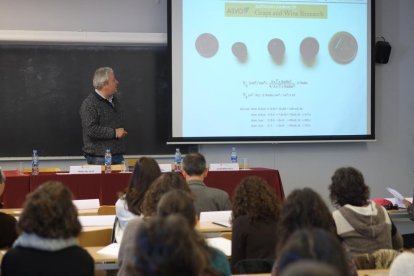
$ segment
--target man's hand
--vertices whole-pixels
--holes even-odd
[[[127,131],[126,132],[124,128],[118,128],[114,130],[116,131],[116,138],[119,139],[123,138],[124,137],[128,134]]]

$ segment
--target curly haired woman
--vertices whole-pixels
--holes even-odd
[[[23,232],[14,243],[13,248],[8,251],[3,258],[1,266],[1,271],[2,275],[7,276],[20,275],[18,276],[31,275],[59,275],[66,276],[79,275],[85,276],[94,275],[94,261],[87,251],[79,247],[77,238],[81,230],[81,226],[78,217],[77,210],[72,201],[72,194],[62,183],[50,181],[43,184],[34,191],[27,199],[22,213],[18,222],[18,228]]]
[[[337,233],[343,240],[352,254],[359,253],[371,253],[379,249],[400,249],[402,246],[402,239],[393,225],[384,207],[381,206],[369,200],[369,188],[365,183],[362,173],[356,169],[351,167],[338,168],[332,177],[332,182],[329,187],[331,202],[339,208],[333,212],[333,217],[335,221],[337,229]]]
[[[276,230],[279,218],[280,208],[280,204],[275,193],[266,182],[262,178],[255,176],[244,178],[236,188],[233,199],[232,220],[232,259],[231,259],[233,270],[239,261],[250,259],[259,259],[274,260],[274,250],[276,242]]]
[[[302,189],[296,189],[291,192],[287,198],[282,209],[280,223],[278,229],[277,256],[278,254],[291,235],[296,231],[300,229],[319,227],[335,235],[336,231],[335,223],[327,206],[318,193],[310,188],[304,188]]]

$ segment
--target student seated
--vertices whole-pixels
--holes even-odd
[[[124,275],[133,276],[160,276],[175,275],[186,276],[217,275],[213,273],[209,273],[207,269],[208,265],[208,261],[199,246],[197,236],[183,217],[179,215],[173,215],[165,218],[157,217],[149,218],[145,223],[141,223],[137,229],[135,237],[131,241],[134,245],[133,257],[125,267]]]
[[[164,194],[172,190],[177,189],[191,193],[187,184],[183,178],[177,173],[169,172],[171,173],[165,173],[160,176],[153,182],[148,190],[145,194],[142,206],[142,212],[145,218],[135,218],[129,221],[123,234],[122,240],[121,241],[118,259],[119,269],[118,275],[129,275],[126,271],[126,266],[132,261],[134,257],[133,253],[136,245],[133,241],[135,239],[137,230],[146,219],[156,215],[156,210],[158,202]]]
[[[280,212],[280,204],[275,192],[262,178],[255,176],[251,176],[242,180],[235,190],[233,199],[232,220],[232,256],[231,260],[233,272],[238,273],[240,272],[234,269],[238,262],[242,260],[246,260],[260,259],[269,263],[269,269],[257,267],[252,271],[245,271],[251,273],[263,273],[270,272],[275,255],[276,238]]]
[[[132,219],[138,217],[143,217],[142,206],[145,194],[153,181],[162,174],[158,164],[154,159],[147,157],[141,157],[136,163],[127,190],[116,202],[116,212],[117,222],[115,226],[115,238],[117,242],[121,242],[123,233],[128,222]]]
[[[316,261],[299,261],[292,264],[287,267],[279,276],[337,276],[340,274],[334,266],[326,264],[322,262]]]
[[[295,231],[302,229],[315,228],[313,227],[321,228],[335,235],[336,235],[336,230],[335,223],[329,210],[325,203],[319,195],[310,188],[305,188],[301,189],[296,189],[291,192],[284,202],[281,213],[279,225],[277,233],[277,245],[276,256],[280,251],[286,242]]]
[[[369,188],[365,183],[362,173],[351,167],[346,167],[337,169],[332,177],[332,182],[329,188],[331,201],[338,209],[333,212],[333,217],[335,221],[337,232],[352,254],[365,253],[371,253],[379,249],[400,249],[402,246],[402,238],[393,225],[389,217],[385,208],[369,200]]]
[[[197,238],[198,243],[203,253],[209,261],[210,268],[221,275],[229,276],[231,275],[229,263],[226,256],[221,251],[208,246],[203,237],[199,235],[195,228],[197,221],[197,217],[195,209],[193,196],[187,192],[180,190],[172,190],[163,195],[158,204],[157,209],[157,215],[160,217],[167,217],[171,215],[178,214],[182,215],[186,220]]]
[[[281,251],[274,270],[272,274],[273,276],[282,275],[287,268],[293,264],[303,261],[317,261],[333,267],[337,269],[337,276],[346,276],[350,275],[348,264],[345,252],[342,246],[337,238],[329,232],[319,228],[315,228],[311,229],[307,229],[299,230],[292,234]]]
[[[3,258],[1,266],[1,272],[3,276],[12,276],[37,275],[52,276],[59,275],[66,276],[80,275],[85,276],[94,275],[94,261],[87,251],[79,247],[77,238],[81,231],[81,227],[78,217],[77,210],[72,201],[72,194],[64,185],[59,182],[50,181],[41,185],[32,193],[28,197],[25,203],[23,211],[18,222],[18,228],[22,233],[15,242],[12,248],[7,252]]]
[[[17,237],[17,233],[16,226],[17,222],[15,218],[12,216],[5,213],[2,213],[0,209],[0,249],[3,249],[11,247],[13,243],[16,239]],[[5,184],[6,178],[0,167],[0,198],[3,193],[5,188]]]
[[[195,196],[195,206],[198,214],[201,212],[212,211],[216,211],[231,210],[231,205],[228,194],[224,191],[219,189],[207,187],[203,181],[208,174],[208,170],[206,166],[206,162],[205,158],[202,154],[198,153],[191,153],[186,155],[183,159],[182,173],[184,176],[192,192]]]

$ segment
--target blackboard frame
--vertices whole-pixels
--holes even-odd
[[[92,79],[94,70],[101,66],[109,66],[113,68],[119,81],[119,97],[125,107],[128,133],[126,155],[173,155],[177,146],[167,145],[170,128],[171,94],[168,82],[169,72],[167,47],[163,45],[130,45],[126,46],[94,45],[24,45],[2,44],[0,48],[0,115],[3,135],[0,136],[0,158],[30,156],[32,149],[36,148],[41,156],[82,156],[82,144],[79,108],[82,101],[88,94],[93,92]],[[188,152],[189,146],[179,145],[183,153]]]

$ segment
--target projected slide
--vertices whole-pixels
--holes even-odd
[[[171,12],[172,31],[171,35],[173,83],[173,137],[235,137],[332,136],[371,135],[371,100],[369,6],[366,0],[340,1],[279,1],[173,0]]]

